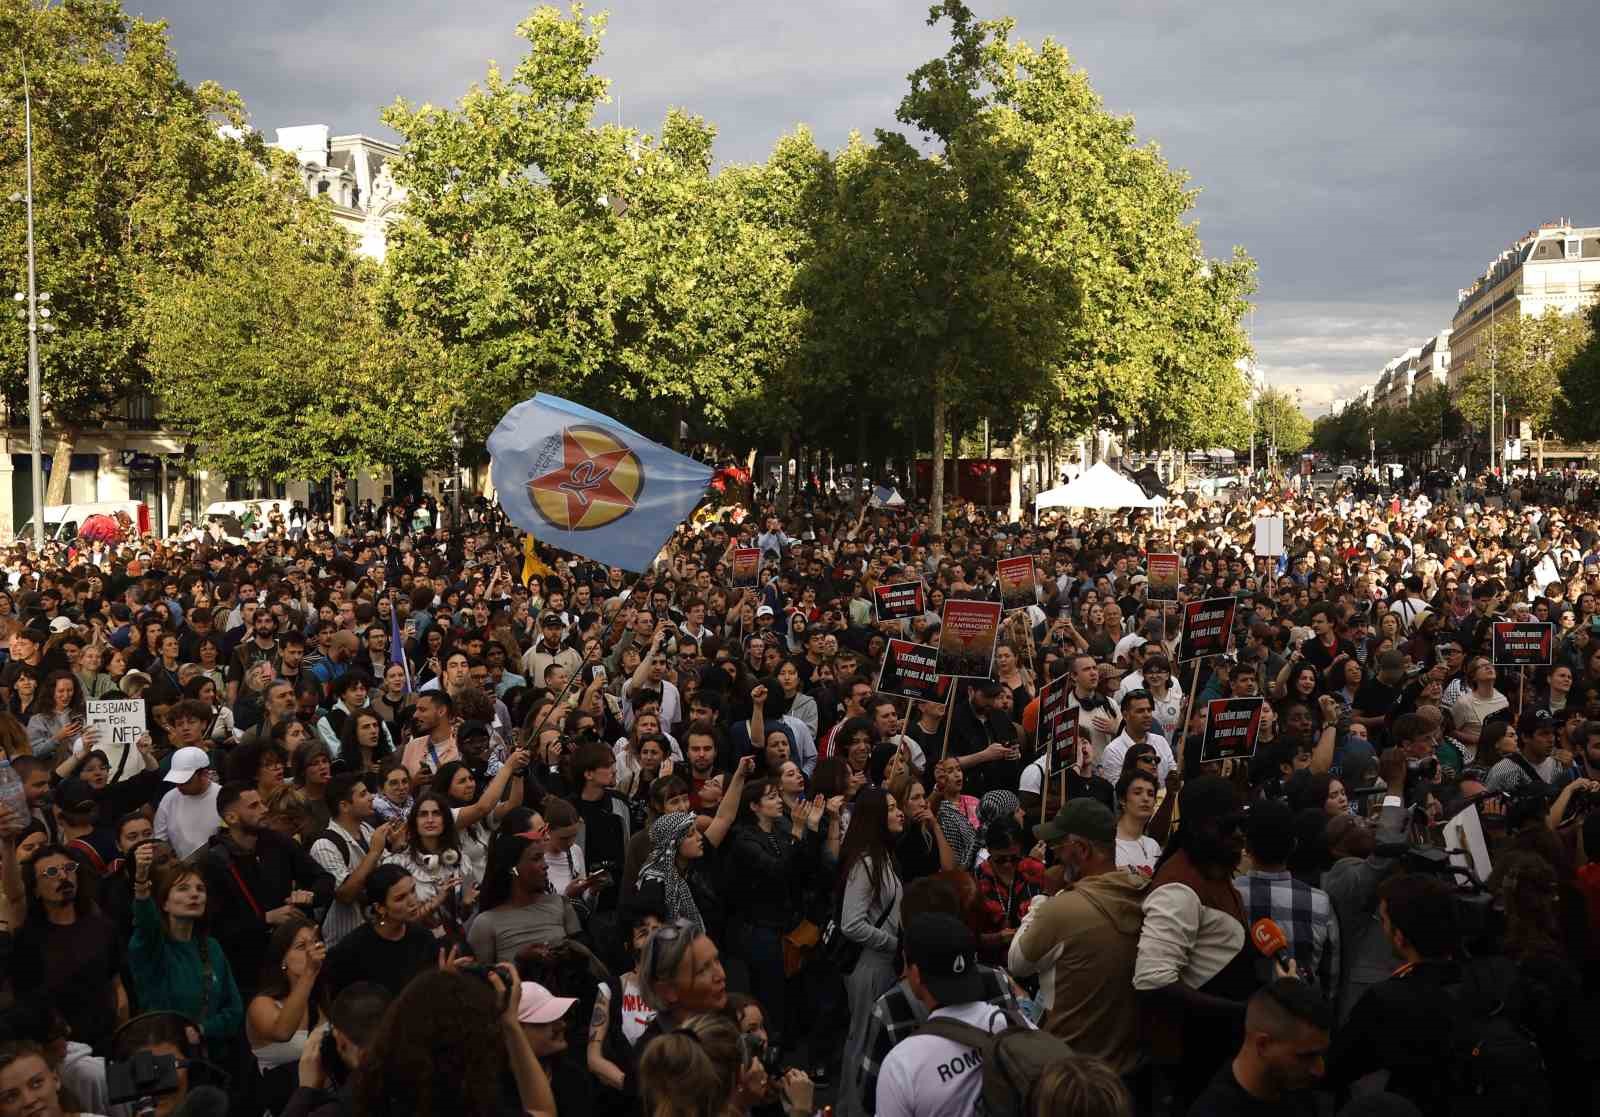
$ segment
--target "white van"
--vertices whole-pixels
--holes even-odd
[[[141,500],[90,502],[44,507],[44,534],[47,539],[66,542],[77,537],[79,526],[90,517],[96,515],[115,515],[120,512],[126,514],[140,536],[152,532],[152,516],[148,505]],[[16,534],[19,539],[32,538],[33,520],[31,516]]]

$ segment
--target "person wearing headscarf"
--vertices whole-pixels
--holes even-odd
[[[1022,808],[1019,798],[1015,793],[1005,790],[993,790],[985,794],[980,801],[978,811],[979,831],[985,833],[991,824],[1003,818],[1013,818],[1022,823],[1018,815]]]
[[[693,923],[697,934],[704,933],[705,926],[691,888],[685,875],[691,863],[704,855],[704,843],[695,823],[695,815],[687,811],[660,816],[651,826],[652,853],[639,875],[641,890],[655,884],[660,887],[665,908],[671,917],[687,919]]]

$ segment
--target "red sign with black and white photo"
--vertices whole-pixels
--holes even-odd
[[[925,701],[943,702],[950,680],[940,676],[936,670],[938,651],[935,647],[891,638],[885,651],[876,689],[881,693]]]
[[[1007,612],[1035,605],[1037,601],[1036,567],[1032,556],[1000,559],[996,565],[1002,604]]]
[[[1494,622],[1492,633],[1492,661],[1495,666],[1523,667],[1551,665],[1553,657],[1553,625],[1549,622]]]
[[[734,548],[732,558],[733,587],[738,588],[752,588],[757,587],[758,581],[761,552],[758,548]]]
[[[1147,573],[1146,600],[1151,601],[1177,601],[1181,578],[1181,557],[1175,553],[1149,552],[1147,556]]]
[[[1264,698],[1252,697],[1213,700],[1209,702],[1200,759],[1202,763],[1234,759],[1247,759],[1254,755],[1260,728]]]
[[[1231,644],[1237,599],[1230,596],[1189,602],[1183,606],[1183,625],[1179,643],[1178,658],[1182,663],[1203,657],[1226,654]]]
[[[962,599],[947,599],[943,612],[938,649],[938,673],[952,676],[987,679],[991,676],[994,654],[1002,619],[1002,605],[998,602]]]
[[[873,598],[877,619],[881,621],[909,619],[925,613],[923,582],[918,581],[874,586]]]

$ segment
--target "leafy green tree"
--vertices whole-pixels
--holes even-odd
[[[1267,389],[1258,396],[1253,407],[1257,440],[1264,446],[1275,445],[1280,454],[1298,454],[1312,444],[1312,423],[1299,408],[1290,394],[1281,389]]]
[[[41,373],[49,423],[55,427],[53,461],[65,464],[81,428],[118,418],[124,399],[149,389],[148,342],[138,320],[145,282],[152,277],[202,264],[239,184],[258,174],[266,152],[256,135],[233,141],[218,134],[219,125],[243,126],[245,112],[238,96],[211,82],[192,87],[181,79],[162,24],[129,17],[117,0],[81,0],[46,8],[24,0],[0,0],[0,46],[7,60],[0,74],[0,173],[6,194],[21,190],[24,170],[23,69],[25,64],[33,103],[36,234],[39,290],[49,291],[58,331],[41,348]],[[0,391],[14,409],[26,400],[26,333],[10,316],[0,323]],[[25,226],[21,206],[0,206],[0,257],[18,265],[24,257]],[[51,473],[47,501],[63,503],[70,471],[58,466]]]
[[[1457,403],[1463,415],[1481,429],[1488,429],[1491,385],[1495,394],[1495,406],[1500,408],[1502,399],[1508,417],[1528,419],[1536,437],[1542,438],[1550,431],[1561,394],[1561,374],[1574,360],[1590,337],[1590,323],[1585,315],[1566,315],[1552,307],[1539,316],[1509,315],[1497,321],[1492,337],[1482,337],[1462,375]],[[1497,419],[1494,428],[1498,437],[1500,427]]]
[[[1560,394],[1553,415],[1554,429],[1564,438],[1581,441],[1600,441],[1600,303],[1595,303],[1585,313],[1587,332],[1582,342],[1567,357],[1558,372]]]
[[[275,478],[335,476],[357,465],[387,466],[399,471],[426,469],[449,460],[452,387],[437,372],[439,361],[429,342],[385,327],[377,313],[377,268],[353,253],[349,236],[334,225],[322,202],[308,199],[287,155],[241,190],[232,219],[201,267],[151,278],[141,322],[148,338],[147,359],[166,422],[189,433],[201,464],[229,475]]]
[[[798,311],[789,298],[793,247],[768,212],[747,207],[764,188],[757,168],[711,174],[714,130],[701,118],[671,111],[657,138],[593,120],[609,83],[595,73],[605,21],[574,5],[569,15],[542,6],[517,28],[531,49],[508,76],[494,68],[451,109],[397,102],[383,116],[407,141],[395,178],[409,190],[405,216],[392,232],[385,297],[386,317],[436,339],[463,394],[458,418],[470,441],[480,441],[507,406],[542,389],[589,399],[675,441],[680,418],[718,424],[758,391],[762,374],[787,359]]]

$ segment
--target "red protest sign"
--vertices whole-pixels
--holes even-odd
[[[1230,759],[1246,759],[1254,755],[1260,727],[1264,698],[1255,697],[1213,700],[1209,703],[1200,759],[1202,763]]]
[[[1147,577],[1146,598],[1150,601],[1177,601],[1181,577],[1181,562],[1179,554],[1152,552],[1147,555]]]
[[[996,570],[1000,586],[1001,602],[1006,611],[1020,609],[1037,604],[1036,566],[1031,555],[1021,557],[1000,559],[997,563]]]
[[[991,675],[994,652],[1001,623],[1002,609],[1001,603],[961,599],[951,599],[946,602],[942,617],[938,655],[938,673],[954,677],[987,678]]]
[[[759,548],[735,548],[733,552],[732,570],[734,588],[746,587],[752,588],[757,585],[761,555]]]
[[[1233,625],[1237,601],[1232,596],[1187,602],[1183,608],[1183,626],[1179,644],[1178,659],[1185,662],[1206,656],[1226,654],[1231,643]]]
[[[874,586],[873,599],[877,619],[881,621],[909,619],[925,613],[923,582],[918,581]]]
[[[938,648],[897,639],[891,639],[886,648],[876,688],[881,693],[925,701],[943,702],[950,680],[940,676],[937,670]]]
[[[1492,662],[1498,666],[1526,667],[1531,666],[1548,666],[1552,663],[1553,643],[1553,625],[1549,622],[1494,622],[1492,632]]]

